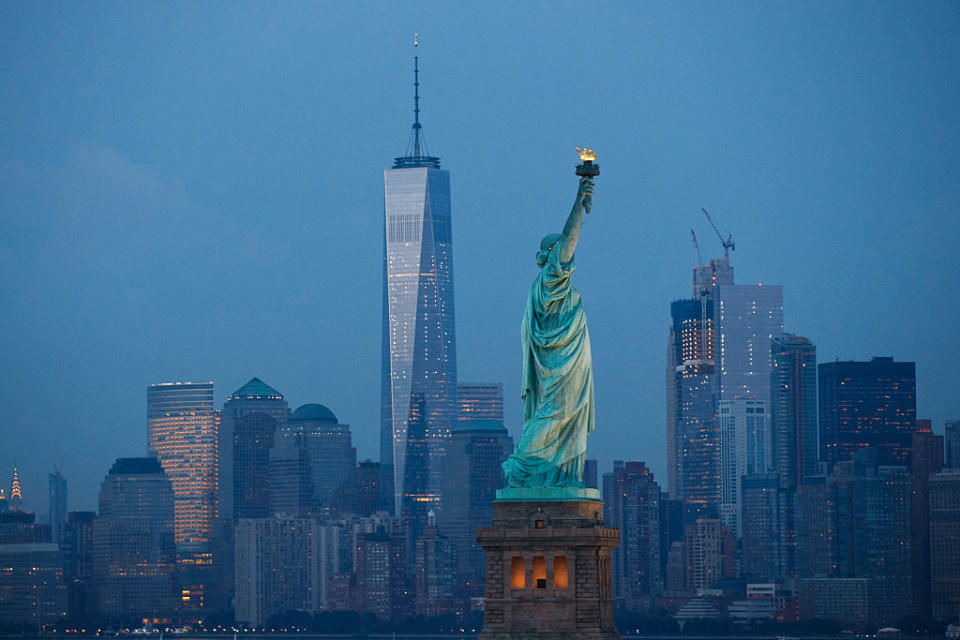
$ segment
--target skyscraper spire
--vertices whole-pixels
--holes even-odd
[[[406,153],[404,156],[395,159],[393,168],[402,168],[425,167],[440,168],[440,159],[430,155],[422,131],[422,125],[420,121],[419,92],[419,55],[414,55],[414,122],[412,126],[411,134]],[[414,42],[415,54],[419,46],[419,34],[415,33]]]
[[[14,466],[9,503],[9,509],[18,511],[21,510],[22,504],[22,496],[17,467]]]
[[[415,91],[415,107],[414,111],[415,119],[413,126],[414,138],[414,156],[421,156],[420,133],[421,126],[419,120],[419,85],[418,76],[419,72],[418,65],[418,56],[414,55],[415,67],[415,79],[414,83]],[[414,44],[415,50],[419,47],[418,37],[418,33],[415,33]]]

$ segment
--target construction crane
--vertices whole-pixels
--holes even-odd
[[[704,214],[721,241],[721,243],[724,249],[724,255],[725,259],[729,259],[729,250],[735,250],[735,244],[732,238],[732,234],[729,234],[725,240],[710,215],[705,208],[701,208]]]
[[[696,250],[698,261],[698,266],[702,267],[703,263],[700,249],[694,230],[690,229],[691,234],[692,238],[693,244]]]

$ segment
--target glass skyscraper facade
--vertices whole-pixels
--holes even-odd
[[[97,586],[99,612],[103,620],[115,623],[135,619],[157,624],[171,621],[177,608],[175,597],[175,546],[174,521],[175,497],[172,485],[156,458],[118,458],[102,482],[99,497],[99,515],[93,522],[93,545],[94,575]]]
[[[819,384],[820,458],[832,466],[839,462],[850,459],[858,449],[868,447],[877,449],[881,465],[910,465],[913,433],[916,419],[916,391],[915,362],[896,362],[890,357],[875,357],[869,362],[840,361],[820,364],[818,368]]]
[[[671,496],[703,510],[720,503],[720,435],[717,426],[715,386],[715,368],[713,356],[713,301],[706,297],[697,299],[679,300],[671,304],[672,323],[668,353],[667,395],[668,399],[668,480]]]
[[[168,382],[150,385],[147,389],[147,431],[148,453],[158,459],[173,487],[175,498],[175,538],[180,557],[204,555],[209,558],[209,546],[217,513],[218,469],[217,446],[217,425],[214,414],[213,382]]]
[[[51,530],[51,541],[57,543],[60,541],[60,528],[66,521],[67,506],[68,502],[67,481],[58,468],[54,473],[50,473],[48,477],[48,506],[49,522]]]
[[[428,155],[422,146],[418,96],[412,143],[406,155],[395,159],[393,167],[384,171],[384,246],[381,403],[381,466],[386,507],[423,527],[428,511],[440,509],[442,456],[456,413],[457,383],[450,186],[449,172],[440,168],[440,158]]]
[[[771,353],[771,340],[782,335],[782,287],[778,285],[737,285],[728,257],[711,259],[710,265],[693,269],[693,298],[674,301],[671,306],[671,326],[667,354],[666,388],[667,408],[667,486],[671,498],[685,501],[688,523],[699,513],[717,517],[722,503],[728,504],[728,523],[741,492],[734,478],[745,473],[763,473],[771,460],[769,428]],[[735,423],[730,421],[726,450],[723,445],[720,409],[721,402],[752,401],[751,413],[760,406],[762,426],[753,432],[751,462],[739,458],[748,453],[746,432],[741,433],[744,446],[737,448]],[[728,479],[724,494],[724,473]],[[760,458],[763,465],[754,464]]]
[[[766,403],[762,400],[751,398],[738,398],[731,400],[721,400],[718,408],[721,439],[721,519],[739,535],[741,531],[742,501],[742,478],[748,474],[762,474],[767,472],[769,446],[768,423],[766,419]]]
[[[503,423],[503,383],[462,383],[457,384],[457,412],[456,416],[457,422],[461,422],[473,420],[490,420]]]
[[[258,378],[253,379],[229,396],[222,411],[220,440],[220,458],[223,468],[220,485],[221,490],[220,507],[224,517],[231,517],[235,521],[240,518],[261,518],[270,516],[270,449],[274,446],[276,434],[287,422],[289,412],[287,403],[282,394]]]
[[[742,397],[751,397],[770,402],[771,340],[782,335],[783,328],[782,285],[741,285],[733,283],[718,285],[715,290],[715,309],[717,316],[715,338],[715,351],[719,376],[719,401]]]
[[[816,347],[808,338],[789,334],[785,334],[772,340],[771,396],[772,468],[779,473],[781,486],[785,488],[793,488],[802,483],[804,477],[816,475],[818,470],[817,397]]]

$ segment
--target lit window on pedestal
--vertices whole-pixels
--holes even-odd
[[[525,565],[523,557],[514,556],[511,560],[511,588],[516,589],[525,589]]]

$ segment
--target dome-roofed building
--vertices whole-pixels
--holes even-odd
[[[355,486],[357,462],[356,451],[353,446],[349,425],[340,424],[335,414],[325,405],[318,403],[307,403],[299,407],[291,413],[286,425],[280,430],[276,447],[301,448],[306,450],[311,477],[313,512],[327,514],[351,508],[351,497],[355,495]]]
[[[337,418],[333,412],[326,406],[318,403],[308,403],[301,406],[291,413],[290,421],[303,422],[328,422],[337,423]]]

